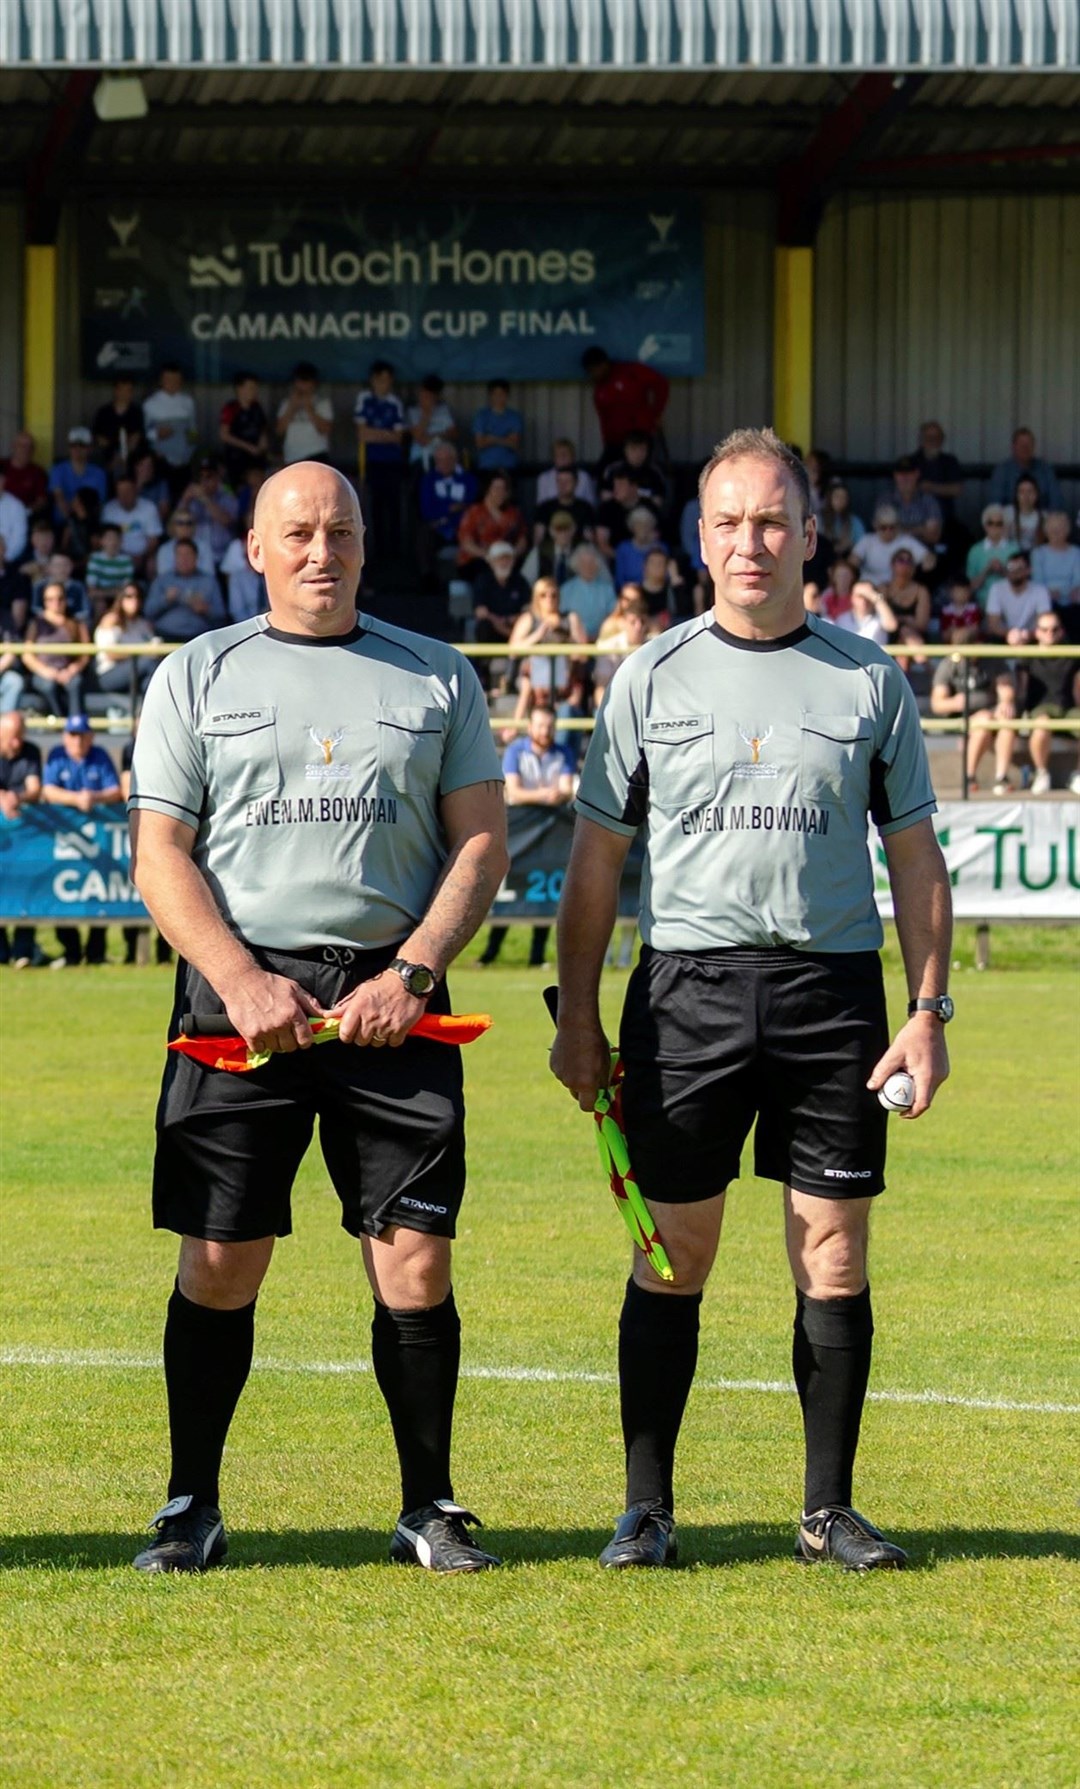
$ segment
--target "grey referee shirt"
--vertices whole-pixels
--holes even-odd
[[[201,636],[165,659],[148,686],[135,748],[130,808],[162,812],[197,829],[193,856],[229,926],[251,944],[283,949],[338,944],[374,948],[402,941],[426,912],[448,850],[438,811],[439,798],[465,786],[502,777],[482,689],[468,661],[451,647],[362,616],[351,634],[319,639],[281,633],[263,616]]]
[[[583,817],[626,836],[647,829],[640,926],[644,942],[664,951],[689,952],[732,946],[786,946],[824,952],[879,949],[884,935],[873,897],[873,876],[867,841],[869,814],[884,835],[910,826],[937,811],[917,711],[904,675],[878,647],[810,615],[794,633],[773,641],[748,641],[730,634],[709,615],[680,625],[647,644],[621,665],[609,687],[584,764],[576,805]]]

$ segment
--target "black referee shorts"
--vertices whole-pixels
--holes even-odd
[[[398,1049],[329,1044],[273,1057],[265,1067],[241,1075],[206,1067],[176,1053],[169,1053],[158,1108],[153,1190],[154,1226],[209,1240],[244,1241],[291,1232],[291,1187],[318,1120],[321,1152],[342,1206],[342,1225],[350,1234],[378,1236],[388,1225],[452,1237],[465,1185],[464,1108],[461,1056],[458,1046],[410,1038]],[[327,1007],[385,967],[398,950],[288,953],[249,947],[261,966],[294,980]],[[220,1013],[223,1001],[192,966],[179,962],[170,1038],[179,1035],[181,1013]],[[431,1012],[449,1012],[449,991],[442,981],[427,1002]]]
[[[619,1036],[625,1075],[623,1105],[630,1160],[645,1198],[670,1203],[693,1203],[718,1195],[738,1174],[741,1151],[756,1116],[755,1174],[831,1199],[875,1195],[883,1190],[888,1115],[864,1084],[889,1040],[880,958],[874,952],[832,954],[738,948],[682,955],[645,948],[629,983]]]

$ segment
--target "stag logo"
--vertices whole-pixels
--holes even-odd
[[[108,214],[108,221],[118,240],[121,249],[127,249],[129,242],[140,222],[140,215],[136,213],[127,218],[119,217]]]
[[[772,736],[773,730],[771,726],[763,732],[750,732],[740,724],[737,729],[741,739],[750,748],[751,756],[748,760],[737,761],[733,767],[733,776],[748,778],[775,778],[780,773],[775,765],[761,764],[761,750]]]
[[[340,728],[331,733],[323,733],[309,726],[309,735],[322,754],[319,761],[309,761],[304,768],[308,780],[337,780],[348,777],[351,772],[351,766],[334,761],[334,751],[345,736],[345,728]]]
[[[666,245],[668,237],[675,221],[674,215],[660,216],[649,214],[649,221],[657,232],[660,243]]]

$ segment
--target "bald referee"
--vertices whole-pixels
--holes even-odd
[[[399,1454],[403,1498],[390,1558],[447,1573],[497,1565],[469,1532],[476,1519],[455,1500],[449,1471],[461,1332],[451,1284],[451,1242],[465,1181],[461,1061],[458,1049],[406,1037],[422,1012],[450,1010],[444,972],[486,915],[507,863],[501,777],[482,692],[470,665],[452,649],[357,613],[364,533],[354,489],[329,466],[305,461],[279,472],[260,489],[247,548],[270,593],[269,614],[199,637],[165,661],[149,686],[135,751],[130,805],[134,880],[156,924],[180,954],[172,1035],[181,1013],[222,1011],[255,1050],[274,1052],[267,1066],[241,1078],[170,1055],[159,1104],[153,1193],[154,1225],[180,1233],[179,1265],[163,1342],[172,1454],[167,1503],[150,1524],[155,1538],[134,1562],[141,1571],[205,1571],[227,1552],[217,1484],[226,1435],[251,1365],[256,1297],[278,1239],[291,1231],[290,1189],[318,1119],[320,1147],[349,1234],[358,1238],[375,1302],[371,1354]],[[339,1015],[341,1043],[311,1051],[313,1014]]]
[[[702,551],[716,591],[714,611],[655,638],[622,666],[613,680],[586,759],[559,925],[560,1009],[552,1069],[587,1109],[608,1077],[609,1051],[597,1008],[601,966],[616,914],[619,877],[631,838],[645,829],[641,961],[627,989],[620,1036],[629,1155],[677,1275],[669,1288],[637,1253],[622,1312],[618,1344],[627,1470],[627,1506],[600,1561],[607,1567],[662,1566],[675,1560],[673,1469],[679,1427],[695,1372],[700,1301],[719,1243],[725,1195],[756,1117],[755,1172],[783,1183],[788,1257],[795,1283],[793,1366],[805,1433],[805,1485],[795,1556],[861,1571],[904,1566],[905,1554],[852,1507],[852,1477],[874,1334],[866,1260],[870,1203],[884,1188],[886,1117],[873,1091],[896,1069],[914,1077],[918,1119],[949,1071],[945,1043],[951,914],[948,878],[930,821],[935,807],[916,709],[903,676],[878,648],[804,612],[803,569],[817,541],[804,467],[771,431],[739,430],[718,447],[700,477]],[[878,952],[882,940],[867,846],[868,815],[883,836],[910,996],[907,1019],[890,1045]]]

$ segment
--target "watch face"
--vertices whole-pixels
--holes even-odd
[[[426,966],[418,965],[408,967],[402,977],[409,992],[414,995],[421,996],[430,993],[435,984],[435,978],[433,974]]]
[[[939,1012],[942,1021],[947,1022],[953,1018],[955,1010],[954,1003],[951,997],[947,995],[941,997],[938,1003]]]

